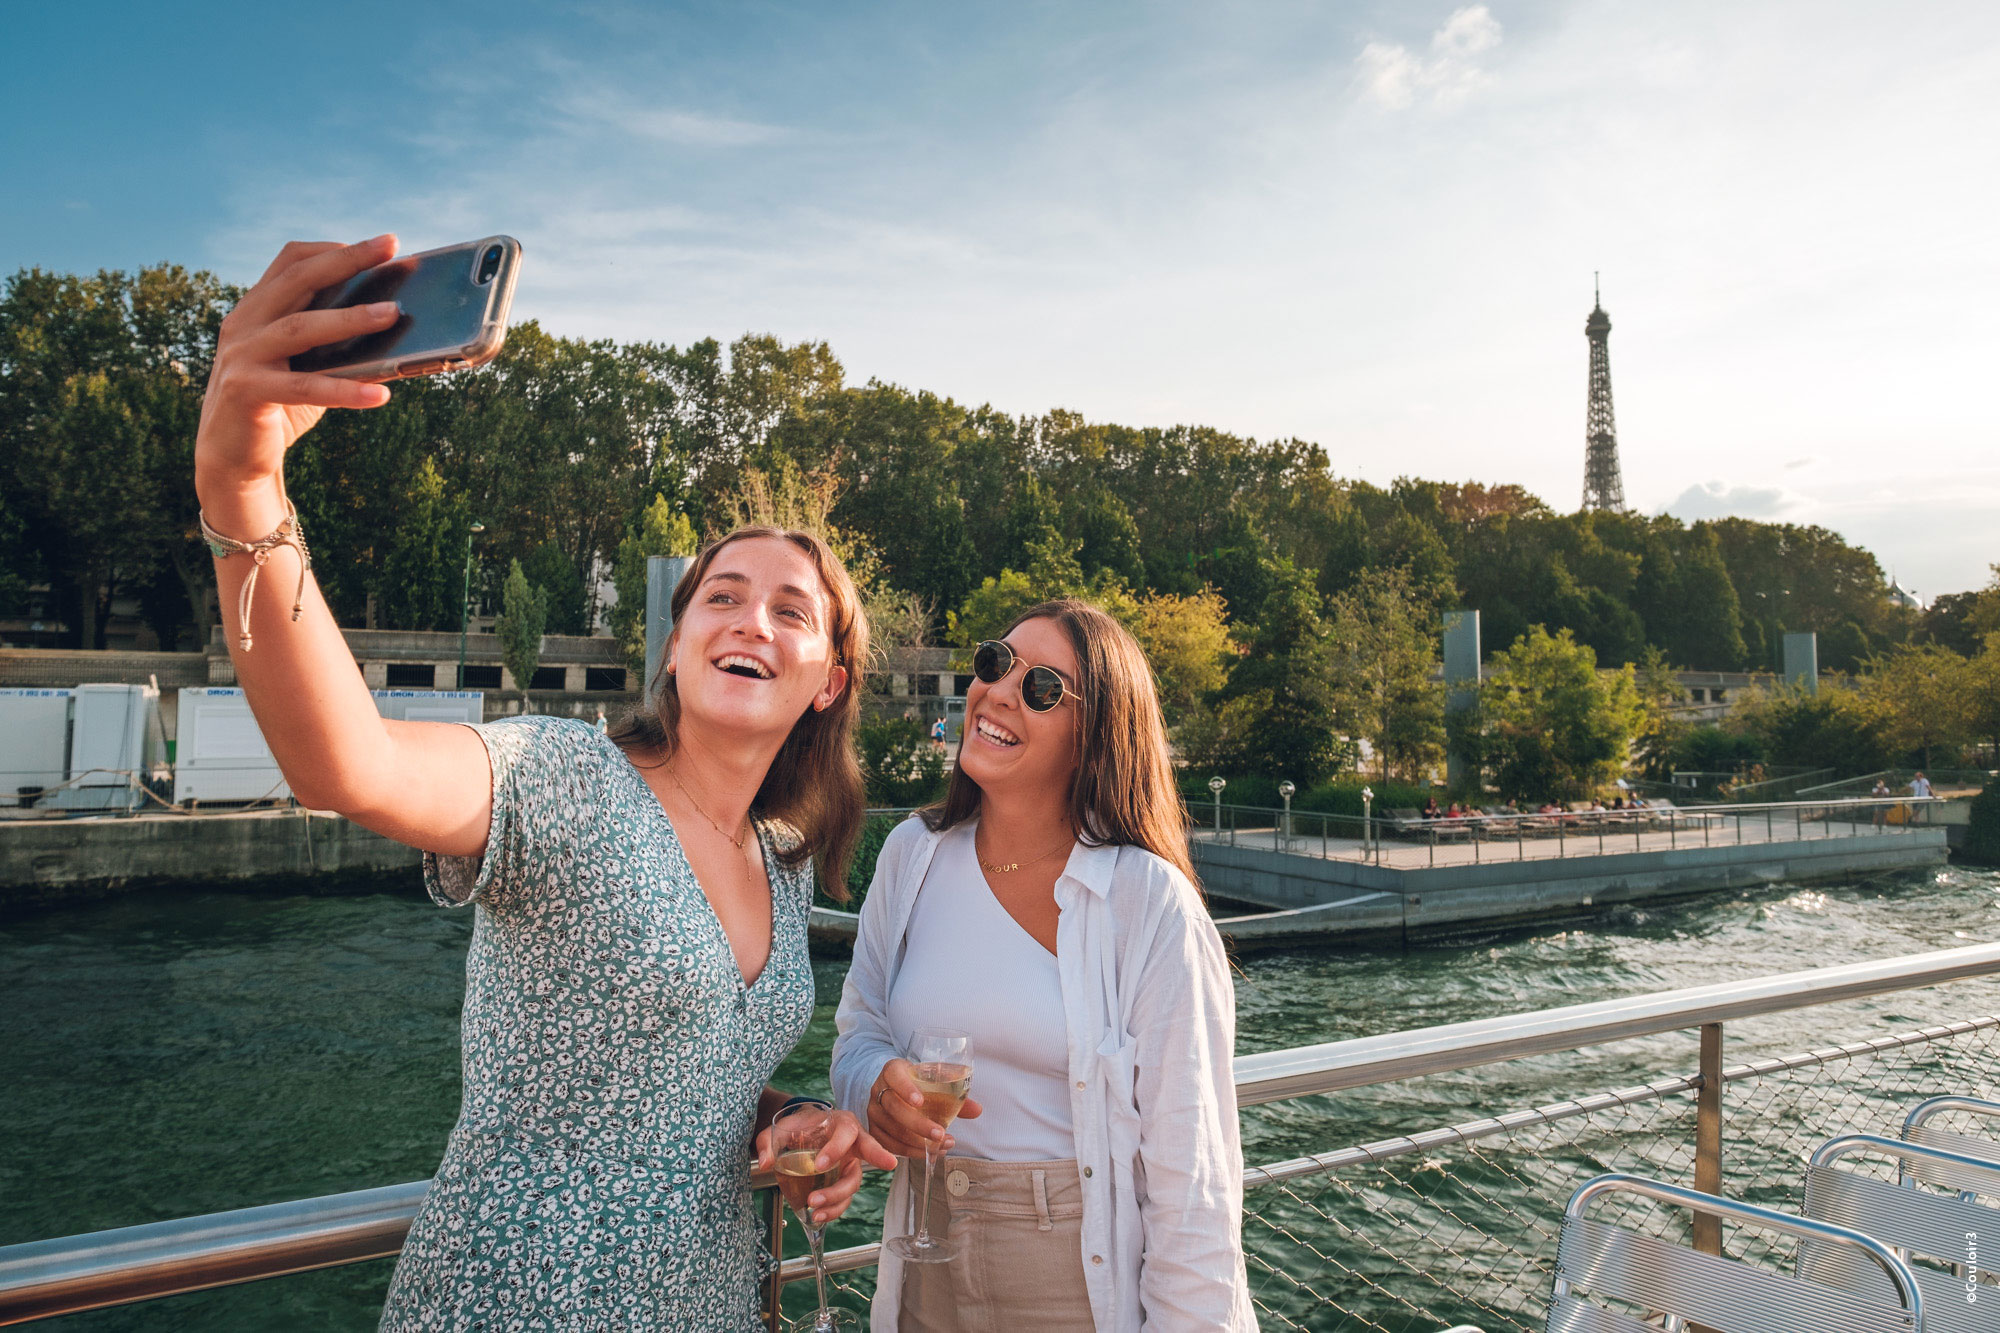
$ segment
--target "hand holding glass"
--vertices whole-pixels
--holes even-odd
[[[823,1170],[817,1164],[831,1137],[835,1113],[817,1105],[799,1105],[782,1112],[772,1123],[770,1146],[778,1189],[800,1220],[810,1244],[818,1295],[818,1310],[789,1324],[787,1333],[859,1333],[861,1325],[852,1312],[832,1309],[827,1304],[823,1249],[824,1223],[815,1220],[808,1202],[813,1193],[833,1185],[842,1174],[848,1158],[829,1161]]]
[[[966,1034],[946,1029],[917,1029],[912,1035],[906,1055],[912,1066],[909,1073],[923,1101],[923,1114],[943,1130],[949,1128],[968,1095],[973,1065],[971,1040]],[[952,1259],[957,1251],[948,1241],[931,1235],[929,1228],[929,1203],[936,1152],[931,1139],[924,1143],[924,1165],[918,1234],[894,1237],[887,1244],[889,1249],[906,1262],[937,1263]]]

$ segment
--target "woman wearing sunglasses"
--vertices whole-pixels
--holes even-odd
[[[884,1232],[900,1236],[921,1207],[951,1258],[922,1264],[883,1251],[873,1315],[876,1329],[1254,1329],[1240,1243],[1241,1159],[1232,1073],[1234,998],[1220,940],[1197,892],[1151,673],[1137,642],[1105,612],[1073,600],[1035,606],[1000,639],[977,647],[962,746],[944,801],[895,829],[881,851],[839,1010],[832,1079],[839,1104],[864,1116],[880,1143],[907,1160],[943,1148],[927,1201],[905,1169],[893,1185]],[[972,1094],[950,1134],[930,1123],[904,1053],[926,1027],[964,1032],[977,1055]]]

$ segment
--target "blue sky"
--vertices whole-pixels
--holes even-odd
[[[1028,413],[1060,406],[1130,424],[1194,423],[1321,442],[1342,475],[1519,481],[1566,509],[1580,494],[1590,273],[1602,269],[1627,495],[1639,508],[1820,522],[1848,534],[1926,594],[1978,586],[2000,554],[1995,302],[2000,293],[2000,7],[1987,3],[1331,3],[1254,4],[489,5],[412,18],[402,6],[10,6],[0,58],[0,273],[28,265],[84,270],[174,259],[248,281],[285,238],[398,232],[415,247],[508,230],[528,251],[516,310],[564,333],[680,342],[753,330],[830,341],[850,372]]]

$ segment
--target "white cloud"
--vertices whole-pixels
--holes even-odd
[[[1449,105],[1461,101],[1487,79],[1475,58],[1497,46],[1502,39],[1502,27],[1483,4],[1457,9],[1432,36],[1429,55],[1421,55],[1398,43],[1368,42],[1356,60],[1363,97],[1387,109],[1398,110],[1409,108],[1421,96],[1426,94],[1435,105]]]
[[[553,98],[556,110],[570,118],[636,138],[684,148],[728,148],[757,146],[779,142],[789,137],[788,131],[780,126],[651,104],[641,99],[591,91]]]
[[[1762,487],[1731,484],[1717,479],[1689,487],[1660,511],[1688,521],[1732,517],[1774,520],[1794,517],[1805,503],[1803,497],[1781,487]]]

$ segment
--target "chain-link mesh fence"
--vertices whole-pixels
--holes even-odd
[[[1692,1075],[1272,1165],[1251,1173],[1243,1224],[1252,1286],[1263,1328],[1428,1333],[1460,1322],[1492,1332],[1540,1330],[1546,1315],[1563,1208],[1572,1190],[1594,1175],[1617,1170],[1693,1185],[1697,1078]],[[1801,1204],[1805,1157],[1824,1140],[1851,1131],[1897,1135],[1906,1110],[1942,1090],[1991,1097],[2000,1082],[2000,1019],[1985,1017],[1783,1058],[1750,1062],[1724,1071],[1723,1195],[1796,1212]],[[1687,1242],[1688,1215],[1616,1201],[1598,1217]],[[1741,1229],[1727,1233],[1724,1252],[1789,1269],[1794,1258],[1788,1240]]]

